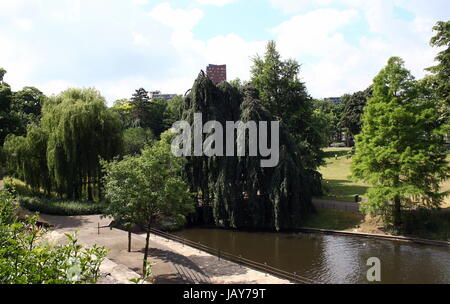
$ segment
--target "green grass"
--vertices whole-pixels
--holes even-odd
[[[359,194],[360,198],[364,198],[369,186],[362,182],[358,182],[352,181],[349,177],[351,173],[350,167],[351,165],[351,158],[348,158],[347,155],[351,148],[325,148],[325,158],[326,164],[318,169],[323,177],[323,186],[325,194],[317,198],[328,200],[332,200],[348,202],[354,202],[354,194]],[[334,159],[336,155],[338,159]]]
[[[325,209],[317,209],[317,213],[309,216],[306,220],[303,226],[310,228],[326,229],[333,230],[349,230],[355,228],[363,222],[364,216],[357,212],[345,211],[341,210]]]
[[[324,195],[319,197],[319,199],[352,202],[354,201],[354,194],[358,194],[362,198],[366,198],[366,192],[370,186],[362,182],[355,182],[350,179],[351,170],[350,168],[352,159],[347,157],[350,148],[325,148],[325,158],[326,164],[318,169],[323,177],[323,181]],[[441,191],[450,191],[450,179],[448,179],[441,184]],[[450,194],[443,200],[442,208],[450,209]],[[450,162],[450,155],[447,156],[447,161]],[[336,154],[337,159],[334,158]]]
[[[64,215],[68,216],[81,215],[90,215],[103,213],[105,207],[105,203],[81,200],[61,199],[56,198],[56,194],[52,194],[51,198],[44,197],[44,191],[34,191],[22,181],[11,177],[4,177],[5,188],[12,189],[18,201],[22,207],[30,211],[53,215]]]
[[[45,214],[56,215],[74,216],[75,215],[85,215],[102,214],[104,211],[105,203],[85,201],[81,201],[58,199],[50,199],[38,197],[34,197],[18,196],[17,199],[21,206],[26,209],[33,212],[37,212]]]

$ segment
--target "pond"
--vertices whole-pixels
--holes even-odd
[[[299,275],[326,283],[368,283],[366,276],[368,268],[367,261],[370,257],[376,257],[380,259],[381,265],[381,283],[450,283],[450,251],[448,247],[443,247],[417,244],[405,242],[349,236],[329,235],[317,233],[274,233],[246,232],[218,229],[191,228],[174,233],[179,236],[223,251],[237,255],[287,271],[295,272]]]

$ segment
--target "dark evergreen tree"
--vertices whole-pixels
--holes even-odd
[[[355,93],[342,96],[343,110],[339,121],[340,126],[347,130],[347,145],[350,146],[354,144],[354,139],[356,135],[360,133],[362,126],[362,121],[361,119],[364,112],[364,108],[367,104],[367,100],[372,96],[372,88],[370,87],[363,91],[359,91]]]
[[[304,166],[314,170],[323,163],[323,141],[320,131],[316,129],[316,125],[314,121],[314,114],[313,101],[307,91],[305,84],[301,82],[299,77],[300,65],[297,61],[290,59],[283,61],[280,55],[276,49],[276,45],[274,41],[270,41],[267,45],[266,52],[264,57],[256,56],[253,60],[253,66],[251,72],[252,76],[251,81],[260,94],[260,99],[264,106],[276,120],[281,120],[294,138],[301,152],[301,160]]]
[[[241,156],[217,156],[213,157],[201,156],[194,156],[188,157],[187,174],[192,190],[200,194],[199,204],[213,204],[215,223],[219,226],[237,228],[254,228],[278,230],[299,227],[304,217],[314,209],[311,203],[311,186],[314,177],[311,171],[306,170],[300,160],[300,151],[293,138],[282,123],[280,130],[280,158],[277,167],[260,167],[261,157]],[[185,99],[183,118],[192,123],[194,113],[202,113],[204,121],[216,120],[224,126],[226,121],[271,121],[275,119],[259,99],[258,92],[254,87],[245,87],[243,96],[236,88],[225,82],[216,85],[202,72],[196,80],[192,89]],[[224,144],[226,139],[224,134]]]

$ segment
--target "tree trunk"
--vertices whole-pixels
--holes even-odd
[[[148,254],[149,242],[150,232],[151,222],[149,222],[147,227],[146,240],[144,255],[143,266],[143,275],[145,275],[147,263]]]
[[[128,252],[131,252],[131,227],[128,227]]]

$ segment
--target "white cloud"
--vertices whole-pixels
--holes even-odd
[[[14,22],[18,28],[22,30],[29,31],[33,28],[33,23],[31,19],[25,18],[16,18]]]
[[[154,8],[150,14],[154,18],[164,24],[172,30],[170,41],[180,58],[179,66],[171,72],[173,72],[178,84],[183,84],[184,88],[189,88],[192,84],[193,78],[186,78],[181,75],[193,75],[195,78],[200,69],[204,69],[208,63],[227,64],[227,75],[228,79],[233,79],[237,77],[248,80],[251,63],[251,57],[262,51],[265,43],[264,41],[247,41],[238,35],[233,33],[225,35],[219,35],[205,41],[195,39],[193,35],[192,30],[203,15],[202,11],[192,10],[173,9],[169,4],[164,3]],[[184,21],[184,17],[194,19],[188,23]]]
[[[150,1],[146,0],[131,0],[132,2],[133,3],[139,5],[144,5],[148,3]]]
[[[271,3],[274,8],[280,9],[285,13],[295,13],[304,10],[313,5],[318,6],[316,5],[320,6],[327,5],[333,2],[335,0],[270,0]]]
[[[131,33],[133,38],[133,43],[137,45],[145,46],[149,46],[150,44],[150,43],[149,39],[144,36],[143,34],[136,32],[132,31],[134,32]]]
[[[0,65],[8,71],[6,79],[16,91],[25,85],[35,85],[49,95],[73,85],[97,87],[107,98],[110,103],[117,98],[129,97],[136,88],[157,89],[170,93],[184,93],[192,84],[200,69],[204,69],[208,63],[227,64],[228,80],[233,78],[250,79],[251,56],[264,53],[265,40],[245,39],[237,32],[226,31],[227,25],[223,25],[224,31],[207,39],[198,39],[194,34],[197,26],[209,26],[205,17],[211,7],[205,5],[223,5],[233,2],[229,0],[198,0],[181,9],[166,2],[152,5],[151,10],[141,5],[151,3],[146,0],[116,1],[100,0],[26,0],[0,0]],[[419,78],[424,74],[423,68],[430,66],[437,51],[428,45],[432,33],[431,28],[438,19],[448,20],[448,9],[444,9],[445,0],[426,1],[416,0],[373,0],[369,1],[349,0],[339,0],[339,10],[323,6],[338,4],[337,0],[271,0],[272,5],[286,12],[285,20],[272,28],[269,38],[276,39],[281,56],[295,58],[302,65],[301,76],[313,97],[339,96],[344,93],[364,89],[387,61],[390,56],[400,56],[405,59],[407,67]],[[396,5],[412,13],[412,19],[397,19],[394,10]],[[350,35],[347,30],[366,23],[369,30],[356,31]],[[272,16],[262,15],[263,20]],[[234,16],[229,17],[231,23]]]
[[[63,80],[53,80],[42,83],[35,84],[36,88],[37,87],[47,95],[49,96],[54,95],[56,95],[65,90],[72,87],[76,87],[78,85],[71,83],[67,82]]]
[[[201,20],[203,16],[203,12],[199,9],[196,8],[187,10],[179,9],[173,9],[169,2],[164,2],[157,5],[150,11],[149,15],[156,20],[167,26],[179,31],[189,31]]]
[[[277,26],[272,31],[275,35],[280,48],[287,56],[297,56],[305,53],[317,56],[322,56],[344,52],[351,47],[344,40],[343,35],[337,31],[341,27],[350,23],[357,18],[358,14],[355,10],[349,10],[341,11],[330,9],[319,9],[303,15],[297,15]]]
[[[236,0],[197,0],[198,3],[206,5],[212,5],[222,7],[222,6],[238,1]]]
[[[312,95],[317,97],[338,96],[345,93],[363,89],[371,83],[373,78],[386,63],[390,56],[401,56],[405,61],[407,66],[418,79],[425,74],[424,68],[431,66],[437,50],[430,47],[428,43],[432,35],[431,29],[439,15],[443,15],[442,10],[444,1],[438,0],[434,2],[423,13],[419,8],[413,9],[409,1],[401,0],[390,1],[378,0],[365,1],[355,0],[341,0],[340,5],[348,8],[343,10],[321,8],[302,14],[295,15],[272,30],[282,54],[297,59],[302,65],[301,75]],[[312,5],[311,1],[272,0],[273,5],[288,12],[300,11]],[[359,38],[359,43],[349,42],[344,26],[357,26],[355,22],[360,26],[361,17],[367,24],[370,31]],[[396,6],[409,10],[415,14],[414,20],[397,19],[394,13]],[[337,1],[329,0],[317,2],[315,6],[337,3]]]

